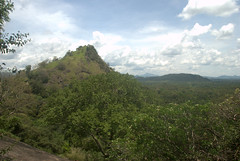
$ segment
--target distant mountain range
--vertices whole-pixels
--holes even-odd
[[[138,80],[143,81],[164,81],[181,82],[202,82],[211,81],[207,78],[205,78],[199,75],[189,74],[181,73],[179,74],[169,74],[161,76],[147,77],[137,77]]]
[[[134,77],[145,77],[143,78],[151,77],[155,77],[159,76],[154,74],[148,73],[146,73],[141,75],[137,75]]]
[[[224,75],[223,76],[215,77],[205,77],[209,79],[213,79],[226,80],[240,80],[240,76],[235,76],[237,75],[232,76],[228,76]]]
[[[204,82],[214,80],[240,80],[240,76],[228,76],[210,77],[206,77],[198,75],[192,74],[181,73],[179,74],[169,74],[161,76],[157,76],[153,74],[147,73],[145,74],[140,76],[136,76],[137,79],[141,81],[164,81],[181,82]]]

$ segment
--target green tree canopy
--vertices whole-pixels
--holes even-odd
[[[9,13],[13,11],[14,7],[14,6],[13,2],[12,2],[8,0],[0,0],[0,5],[1,3],[0,8],[0,32],[2,33],[3,30],[4,32],[4,26],[5,22],[6,22],[10,21],[9,14]]]
[[[30,35],[27,33],[22,33],[19,31],[16,33],[4,33],[4,27],[5,23],[10,21],[10,19],[9,15],[14,9],[14,3],[10,0],[0,0],[0,52],[4,54],[4,53],[15,52],[15,49],[11,47],[13,46],[17,46],[17,47],[25,45],[25,44],[31,40],[26,38]]]

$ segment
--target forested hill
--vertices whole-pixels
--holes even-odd
[[[151,77],[147,77],[145,78],[141,77],[137,77],[138,80],[143,81],[162,81],[179,82],[206,82],[210,81],[210,80],[199,75],[189,74],[179,73],[181,74],[170,74],[161,76]]]
[[[48,86],[65,86],[69,84],[71,80],[79,80],[87,78],[90,75],[95,75],[104,73],[112,71],[111,70],[111,69],[101,58],[98,54],[94,47],[91,45],[87,45],[89,46],[81,46],[76,49],[76,51],[68,51],[64,57],[60,59],[56,58],[55,57],[52,61],[46,60],[38,64],[38,68],[30,72],[31,68],[30,66],[26,66],[26,73],[28,77],[31,81],[32,83],[37,81],[39,83],[37,84],[42,83]]]

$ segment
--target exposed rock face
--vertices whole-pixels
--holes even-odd
[[[13,139],[7,137],[3,137],[5,138],[0,139],[0,149],[11,146],[12,147],[11,150],[8,151],[6,155],[4,155],[4,158],[0,158],[0,160],[19,161],[70,161],[67,159],[61,158],[52,154],[42,151],[27,144],[13,140]]]

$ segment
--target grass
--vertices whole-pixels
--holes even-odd
[[[87,157],[87,155],[85,151],[80,148],[71,148],[70,152],[66,154],[66,157],[71,160],[78,161],[85,161]]]

